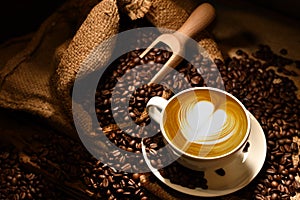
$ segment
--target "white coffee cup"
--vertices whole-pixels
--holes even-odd
[[[178,162],[183,165],[191,169],[196,170],[218,169],[237,159],[241,163],[245,161],[247,157],[247,148],[249,144],[248,138],[250,133],[250,118],[249,113],[241,102],[237,98],[225,91],[219,89],[208,87],[194,87],[180,92],[168,100],[161,97],[152,97],[147,104],[147,109],[150,117],[160,125],[161,131],[166,143],[170,145],[171,153],[178,157]]]

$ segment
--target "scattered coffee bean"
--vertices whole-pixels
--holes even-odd
[[[216,173],[221,176],[225,176],[225,174],[226,174],[224,169],[222,168],[218,168],[220,169],[215,170]]]
[[[286,54],[288,53],[286,49],[284,49],[284,48],[280,50],[280,54],[284,55],[288,55]]]

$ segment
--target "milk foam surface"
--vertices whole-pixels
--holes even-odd
[[[231,97],[217,91],[203,90],[196,90],[184,93],[174,99],[167,105],[163,119],[163,125],[167,138],[169,138],[170,142],[179,149],[189,154],[204,157],[214,157],[222,155],[235,149],[240,144],[247,133],[248,123],[246,114],[240,104],[239,104]]]
[[[227,118],[226,112],[222,109],[215,108],[215,107],[211,102],[207,101],[201,101],[194,104],[189,105],[187,109],[185,109],[186,113],[179,113],[186,116],[178,116],[179,118],[184,119],[180,129],[185,133],[184,136],[189,142],[204,143],[208,140],[208,141],[215,140],[215,143],[220,142],[218,139],[219,135],[220,135]]]

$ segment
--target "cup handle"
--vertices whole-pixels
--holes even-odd
[[[146,108],[150,117],[159,124],[160,124],[162,115],[161,111],[166,107],[168,101],[165,99],[161,97],[155,96],[156,97],[152,97],[148,102],[146,106]]]

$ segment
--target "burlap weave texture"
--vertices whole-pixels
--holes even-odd
[[[183,24],[195,7],[201,3],[196,1],[191,0],[183,2],[176,0],[149,0],[142,2],[123,0],[119,1],[113,0],[104,0],[98,3],[96,0],[91,0],[84,3],[77,0],[70,0],[44,22],[23,51],[12,57],[0,71],[1,90],[0,91],[0,106],[11,109],[25,111],[38,116],[50,123],[52,126],[71,135],[76,135],[73,124],[73,118],[71,110],[72,106],[72,87],[79,69],[84,63],[86,74],[98,69],[92,67],[88,67],[89,62],[95,62],[88,58],[97,46],[107,39],[119,32],[120,20],[120,12],[127,14],[132,19],[145,18],[155,26],[165,28],[176,30]],[[198,41],[205,48],[210,55],[212,59],[218,58],[222,59],[222,55],[212,37],[206,30],[199,34]],[[104,48],[97,59],[102,63],[105,63],[111,55],[112,49]],[[86,119],[83,119],[83,124],[87,124]],[[127,5],[125,10],[121,5]],[[96,66],[101,68],[101,64]]]

